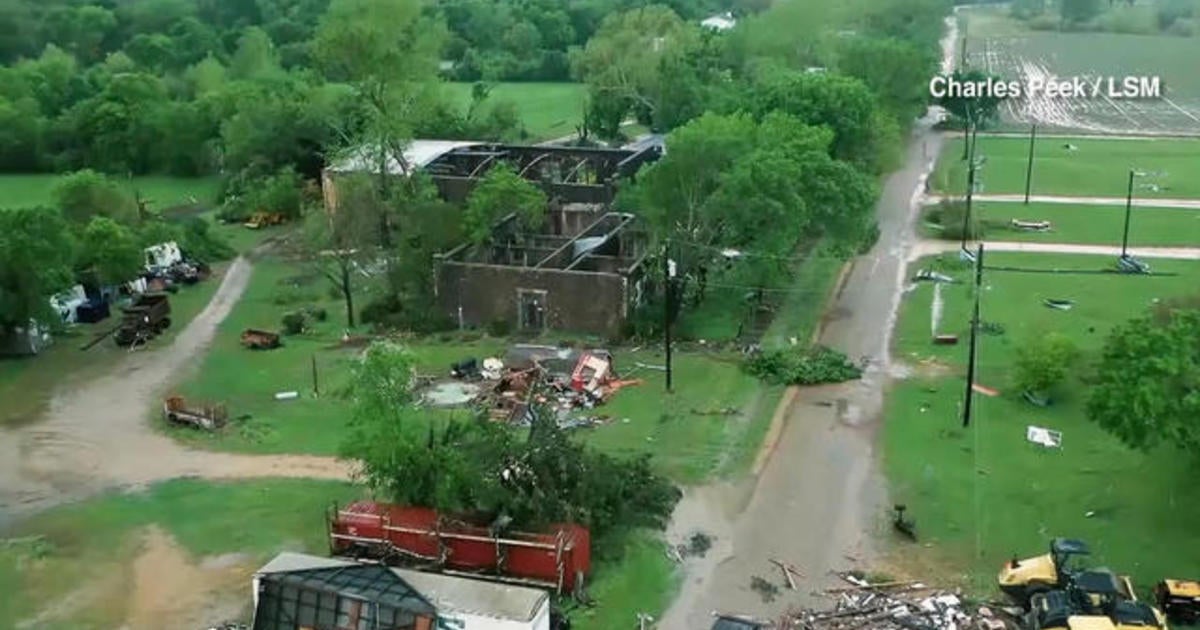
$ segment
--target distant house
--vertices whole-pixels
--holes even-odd
[[[725,13],[711,16],[701,21],[702,27],[717,31],[726,31],[733,28],[737,24],[737,20],[733,16],[730,11]]]
[[[549,593],[539,589],[390,567],[383,565],[285,552],[280,554],[256,572],[253,579],[254,607],[252,630],[551,630]]]

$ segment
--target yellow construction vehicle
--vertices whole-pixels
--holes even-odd
[[[1119,583],[1110,572],[1103,571],[1081,574],[1073,585],[1065,589],[1038,593],[1031,596],[1026,628],[1032,630],[1164,630],[1168,628],[1165,616],[1157,609],[1136,599],[1130,582],[1125,578]]]
[[[1063,587],[1070,583],[1072,574],[1077,571],[1072,562],[1073,558],[1089,555],[1090,551],[1085,542],[1075,539],[1055,538],[1050,541],[1050,549],[1048,554],[1022,560],[1015,557],[1002,568],[998,576],[998,587],[1014,601],[1023,607],[1029,607],[1031,595]]]
[[[1171,620],[1186,625],[1194,625],[1200,622],[1200,582],[1192,580],[1185,580],[1165,579],[1156,585],[1154,589],[1155,600],[1158,606]]]

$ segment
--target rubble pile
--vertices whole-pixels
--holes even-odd
[[[833,608],[791,610],[775,626],[780,629],[831,630],[1004,630],[1015,627],[1006,612],[969,604],[957,594],[943,591],[937,591],[919,583],[890,583],[873,585],[844,574],[843,578],[855,585],[847,589],[836,589],[826,592],[837,597]]]
[[[502,358],[490,357],[481,361],[472,357],[451,365],[451,377],[460,381],[479,382],[478,393],[465,402],[486,406],[491,419],[521,426],[531,423],[534,405],[548,406],[556,412],[559,426],[566,428],[590,427],[606,423],[610,418],[600,415],[578,415],[576,411],[601,406],[623,387],[642,384],[638,379],[620,379],[615,370],[612,355],[606,350],[581,350],[548,346],[522,344],[511,347]]]

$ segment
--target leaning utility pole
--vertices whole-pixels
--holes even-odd
[[[1130,168],[1128,180],[1127,201],[1124,222],[1121,256],[1122,259],[1126,258],[1130,224],[1132,199],[1134,181],[1136,170]]]
[[[966,203],[963,222],[961,232],[961,240],[960,247],[963,252],[967,251],[967,243],[972,210],[973,193],[975,188],[976,168],[976,164],[973,155],[969,164],[967,189],[966,194]]]
[[[962,425],[964,428],[970,425],[972,413],[972,405],[976,370],[977,348],[977,338],[980,325],[980,298],[982,291],[982,275],[983,267],[984,247],[981,242],[978,246],[975,263],[975,284],[973,314],[971,322],[969,345],[968,368],[966,382],[965,399],[963,409]]]

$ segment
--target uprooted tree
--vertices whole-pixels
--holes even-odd
[[[1195,421],[1200,415],[1200,295],[1189,299],[1160,304],[1149,313],[1119,326],[1110,334],[1103,351],[1087,405],[1087,416],[1132,448],[1149,450],[1165,442],[1193,454],[1200,454],[1200,425]]]
[[[481,419],[437,422],[414,406],[415,357],[404,347],[378,342],[369,347],[361,363],[356,366],[350,388],[353,413],[350,433],[342,448],[343,455],[361,461],[361,479],[374,490],[398,502],[456,512],[472,512],[508,522],[514,527],[538,527],[552,522],[575,521],[590,527],[596,537],[620,527],[663,527],[679,496],[679,490],[653,469],[647,455],[622,460],[601,453],[573,439],[553,422],[551,413],[540,409],[531,428],[525,433]]]

